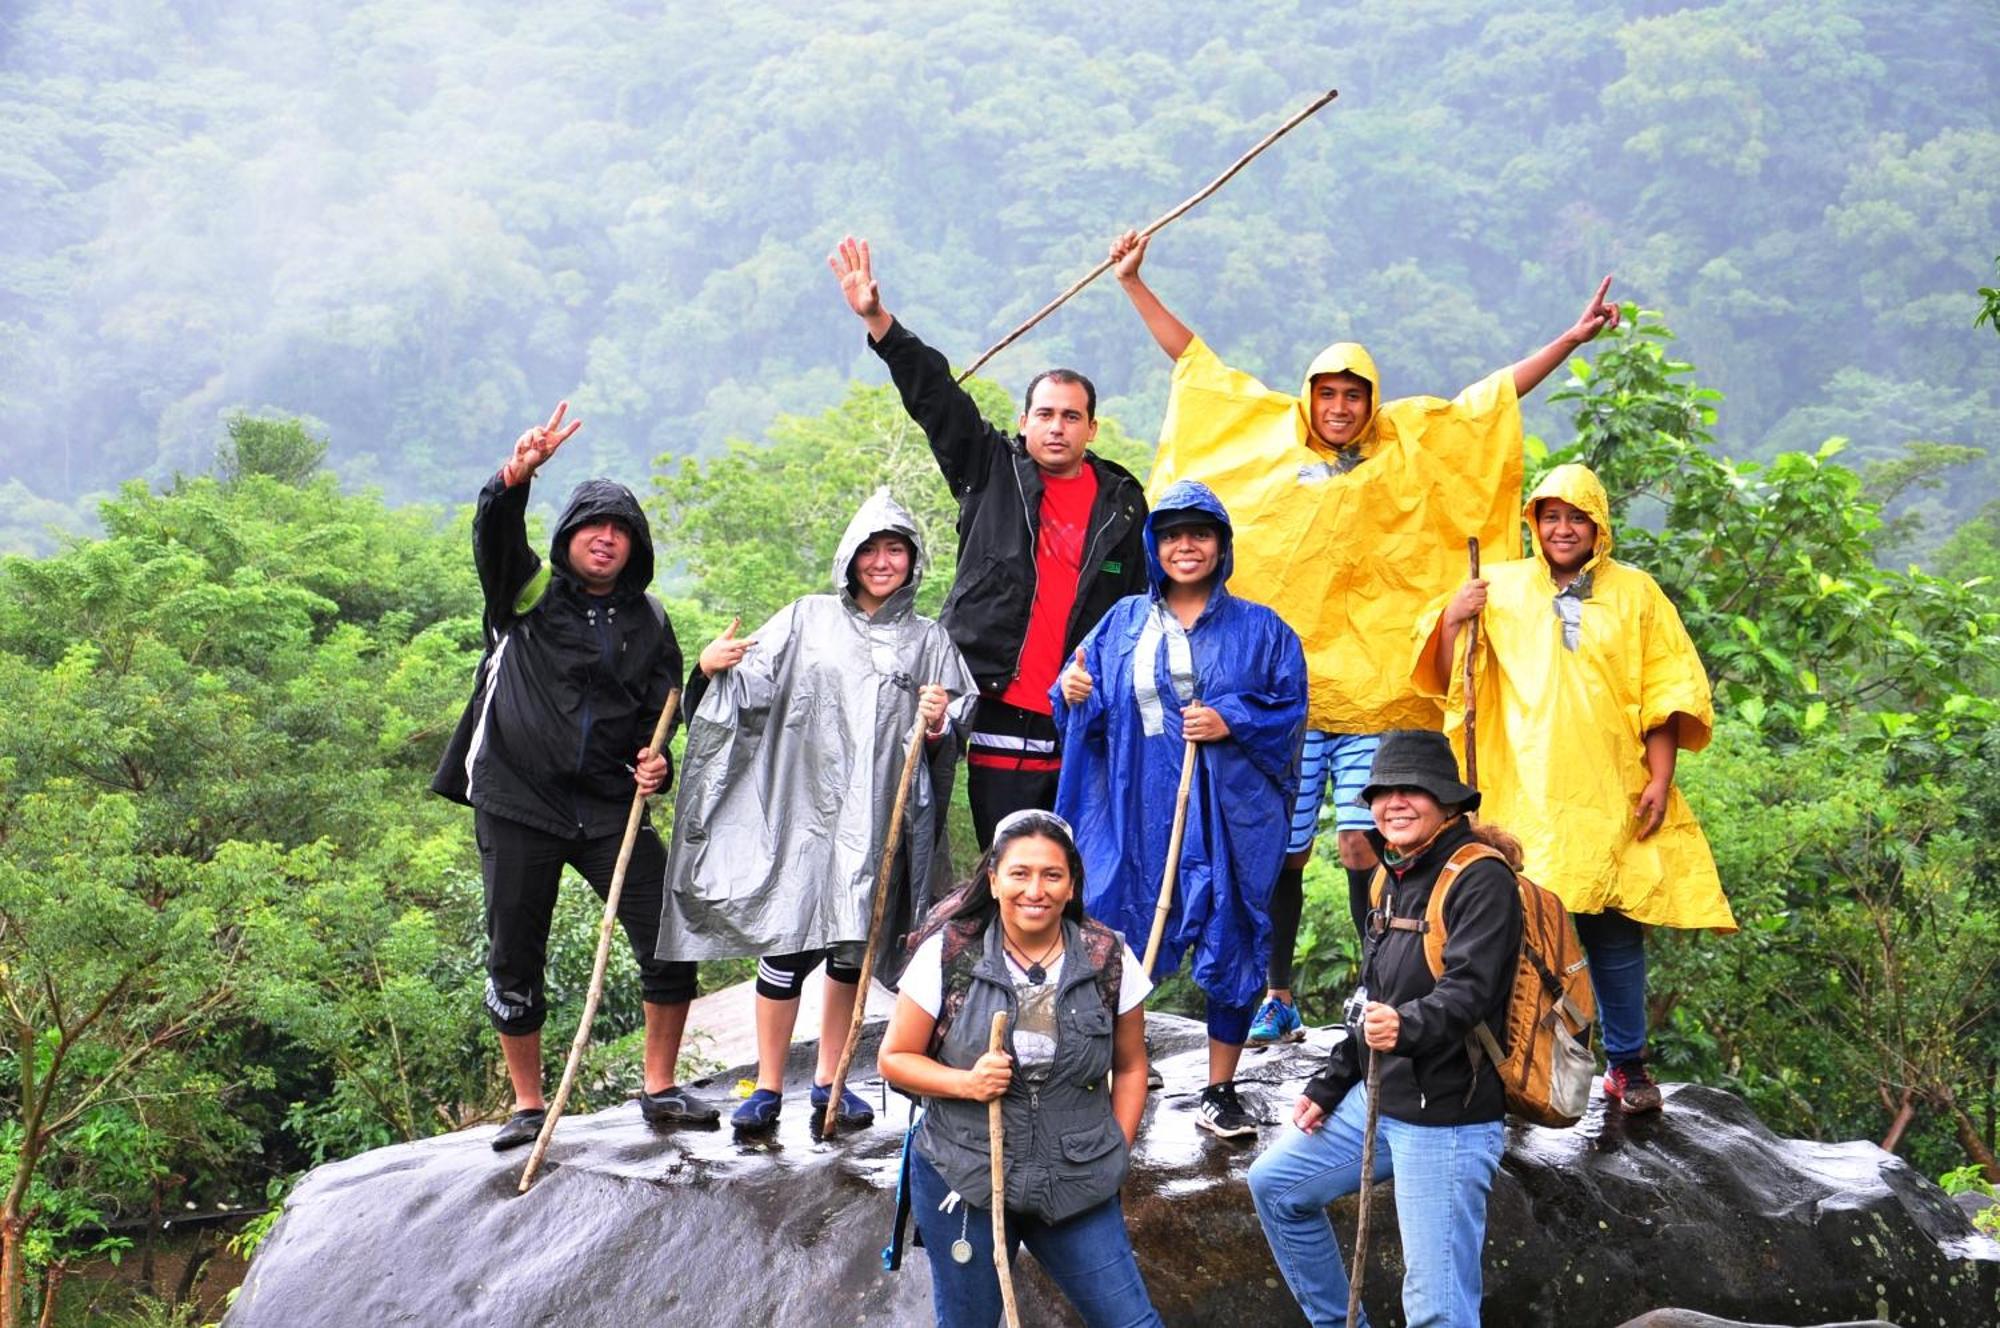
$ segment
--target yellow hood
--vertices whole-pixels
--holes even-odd
[[[1541,545],[1535,511],[1536,503],[1543,498],[1555,498],[1567,502],[1583,511],[1597,527],[1592,557],[1581,571],[1586,574],[1610,556],[1613,540],[1608,496],[1600,480],[1588,466],[1580,463],[1566,463],[1556,467],[1540,482],[1524,504],[1523,517],[1528,526],[1536,555],[1546,569],[1550,565]]]
[[[1370,411],[1369,419],[1357,442],[1365,454],[1371,451],[1377,438],[1377,426],[1381,403],[1380,379],[1374,362],[1368,351],[1358,343],[1338,342],[1328,346],[1316,355],[1306,371],[1299,394],[1297,407],[1303,424],[1303,437],[1310,446],[1323,449],[1327,447],[1314,429],[1312,415],[1313,382],[1317,377],[1339,373],[1351,373],[1369,383]]]

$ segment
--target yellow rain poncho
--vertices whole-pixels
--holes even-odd
[[[1308,670],[1310,728],[1367,735],[1401,727],[1438,729],[1442,717],[1436,700],[1418,694],[1409,678],[1407,646],[1409,626],[1429,599],[1464,580],[1467,535],[1497,547],[1514,541],[1522,477],[1522,433],[1511,371],[1503,369],[1466,389],[1455,401],[1423,396],[1380,403],[1379,375],[1365,349],[1337,342],[1313,359],[1298,397],[1272,391],[1250,375],[1230,369],[1197,337],[1178,360],[1148,495],[1154,500],[1177,480],[1195,479],[1211,487],[1234,517],[1237,589],[1278,612],[1303,640]],[[1308,413],[1313,377],[1346,370],[1370,382],[1372,417],[1360,444],[1363,463],[1344,473],[1310,427]]]
[[[1678,746],[1696,752],[1710,741],[1713,718],[1710,689],[1702,663],[1672,603],[1647,573],[1613,560],[1608,500],[1600,482],[1586,466],[1568,463],[1553,470],[1529,498],[1525,511],[1532,529],[1534,502],[1557,497],[1584,511],[1598,527],[1593,556],[1577,579],[1589,578],[1571,650],[1554,602],[1558,592],[1538,539],[1535,557],[1486,566],[1488,589],[1475,665],[1480,816],[1519,837],[1525,850],[1525,871],[1579,914],[1615,909],[1646,925],[1736,930],[1707,841],[1678,787],[1671,788],[1663,824],[1650,838],[1637,839],[1636,805],[1648,779],[1643,736],[1676,716]],[[1448,593],[1430,606],[1417,623],[1414,681],[1427,695],[1447,697],[1446,731],[1463,762],[1464,654],[1469,631],[1459,631],[1451,678],[1439,678],[1434,644]]]

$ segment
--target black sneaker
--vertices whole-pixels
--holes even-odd
[[[531,1143],[538,1137],[547,1114],[545,1107],[515,1111],[490,1140],[493,1151],[504,1151]]]
[[[642,1115],[647,1123],[657,1126],[683,1125],[712,1126],[719,1124],[720,1114],[718,1109],[695,1097],[685,1087],[671,1086],[659,1093],[641,1092],[638,1099]]]
[[[1257,1122],[1244,1108],[1239,1100],[1232,1080],[1203,1088],[1195,1122],[1201,1128],[1223,1138],[1254,1136],[1257,1132]]]

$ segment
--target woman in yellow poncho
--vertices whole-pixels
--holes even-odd
[[[1463,626],[1477,616],[1481,624],[1476,659],[1477,765],[1484,812],[1520,836],[1528,874],[1561,897],[1573,915],[1590,963],[1609,1067],[1604,1089],[1630,1113],[1658,1110],[1662,1096],[1646,1071],[1645,925],[1736,930],[1708,845],[1673,777],[1678,749],[1698,751],[1710,742],[1713,714],[1706,672],[1674,606],[1646,572],[1613,560],[1608,496],[1589,467],[1567,463],[1550,472],[1525,504],[1537,556],[1500,563],[1431,606],[1417,624],[1416,687],[1446,702],[1446,731],[1464,758]]]

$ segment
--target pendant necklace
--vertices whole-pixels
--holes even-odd
[[[1039,959],[1032,962],[1026,961],[1025,953],[1018,951],[1010,940],[1006,941],[1009,951],[1021,965],[1031,986],[1040,986],[1047,980],[1048,974],[1044,964],[1063,944],[1063,938],[1059,932],[1055,940],[1042,954]]]

